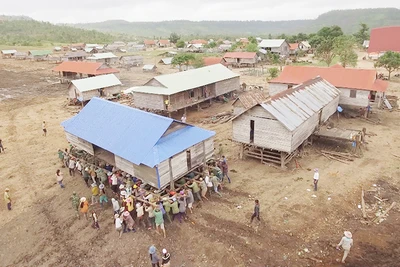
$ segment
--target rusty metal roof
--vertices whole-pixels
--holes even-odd
[[[233,105],[238,101],[242,103],[243,107],[247,110],[258,104],[259,104],[267,100],[267,98],[262,92],[258,91],[247,91],[247,92],[240,94],[236,100],[234,101],[232,105]]]

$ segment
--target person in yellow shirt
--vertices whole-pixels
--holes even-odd
[[[92,192],[92,201],[91,205],[93,205],[99,202],[99,188],[97,184],[93,182],[91,190]]]
[[[11,199],[9,191],[10,191],[9,188],[6,188],[4,194],[4,199],[7,205],[7,208],[10,212],[11,210]]]

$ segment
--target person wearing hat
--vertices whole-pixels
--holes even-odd
[[[186,189],[185,191],[187,206],[189,208],[191,215],[193,212],[193,206],[194,200],[194,196],[191,189]]]
[[[10,212],[11,210],[11,202],[12,204],[10,193],[9,194],[10,189],[9,188],[5,188],[4,197],[4,199],[7,205],[7,208]]]
[[[91,205],[93,205],[99,202],[99,188],[97,184],[98,183],[92,183],[91,188],[92,186],[91,190],[92,194],[92,200],[91,198],[92,202]]]
[[[160,261],[160,260],[156,252],[156,248],[153,244],[151,247],[150,245],[149,251],[151,263],[152,263],[152,267],[160,267],[159,263]]]
[[[134,209],[134,202],[132,196],[128,196],[125,200],[126,204],[126,208],[127,210],[130,214],[133,219],[137,218],[136,217],[136,211]]]
[[[68,164],[69,171],[69,175],[71,176],[75,176],[75,174],[76,162],[74,157],[71,157]]]
[[[130,213],[128,212],[130,211],[124,211],[122,215],[123,215],[123,219],[128,229],[128,232],[132,231],[135,232],[134,225],[135,223]]]
[[[76,193],[77,192],[73,192],[72,196],[71,197],[72,204],[74,211],[75,209],[76,215],[79,219],[80,218],[79,213],[79,208],[80,200]]]
[[[317,187],[319,179],[319,171],[316,167],[314,170],[313,182],[314,180],[314,191],[317,191]]]
[[[78,173],[82,175],[82,165],[79,159],[76,160],[76,164],[75,168],[78,172]]]
[[[85,197],[81,197],[80,202],[80,211],[83,215],[84,213],[85,218],[88,219],[88,215],[87,215],[89,208],[89,204],[86,198]]]
[[[201,190],[201,197],[207,200],[209,199],[206,196],[208,189],[206,182],[202,179],[204,178],[200,178],[198,184],[199,182],[199,186]]]
[[[114,215],[115,222],[115,226],[117,233],[118,231],[119,237],[120,239],[122,235],[122,221],[119,215],[117,214]]]
[[[87,167],[86,167],[82,169],[82,176],[88,188],[89,186],[90,188],[89,180],[90,176],[89,172],[89,168]]]
[[[168,253],[168,251],[164,248],[162,251],[163,254],[162,259],[161,267],[170,267],[170,253]]]
[[[147,220],[149,225],[148,229],[151,230],[153,228],[155,228],[155,221],[154,208],[152,204],[153,203],[149,203],[145,205],[145,210],[147,214]]]
[[[166,238],[166,234],[164,222],[163,214],[159,206],[160,205],[157,205],[154,210],[155,221],[156,229],[157,233],[160,234],[159,231],[159,229],[160,227],[163,232],[164,238]]]
[[[99,187],[99,201],[102,208],[103,208],[103,203],[108,203],[108,199],[105,191],[105,188],[104,184],[100,184]]]
[[[136,209],[138,224],[139,226],[141,222],[142,223],[146,229],[146,224],[144,220],[144,208],[142,204],[138,202],[136,205]]]
[[[110,181],[111,179],[111,188],[114,193],[118,193],[118,179],[115,173],[114,172],[111,176]]]
[[[346,259],[349,253],[351,248],[353,245],[352,233],[349,231],[344,231],[344,235],[341,240],[339,244],[338,244],[336,248],[339,250],[340,246],[343,248],[344,252],[342,260],[342,263],[345,263],[345,259]]]

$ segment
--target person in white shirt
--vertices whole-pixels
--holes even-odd
[[[317,191],[317,187],[319,179],[319,171],[316,167],[316,169],[314,169],[314,174],[313,178],[314,182],[314,191]]]
[[[75,176],[75,169],[76,165],[75,158],[71,157],[71,159],[70,159],[68,164],[69,172],[70,176]]]
[[[204,180],[207,186],[209,194],[211,197],[211,193],[213,185],[209,176],[209,172],[207,171],[205,174],[205,176]]]
[[[344,235],[341,240],[339,244],[338,244],[336,248],[339,250],[340,246],[343,248],[344,252],[343,258],[342,259],[342,263],[345,263],[345,259],[346,259],[349,253],[350,249],[353,245],[352,233],[349,231],[344,231]]]
[[[181,119],[182,122],[185,123],[186,123],[186,114],[183,114],[182,118]]]
[[[114,216],[115,220],[115,224],[116,230],[119,234],[119,238],[121,238],[122,234],[122,221],[119,216],[120,215],[116,214]]]
[[[79,160],[80,159],[77,159],[76,165],[76,169],[81,175],[82,173],[82,166]]]
[[[113,173],[111,177],[111,188],[114,193],[118,193],[118,179],[115,173]]]

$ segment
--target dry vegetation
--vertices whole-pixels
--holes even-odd
[[[14,201],[12,212],[7,211],[3,201],[0,207],[0,266],[150,266],[147,253],[149,245],[154,244],[160,249],[166,246],[172,254],[172,266],[194,266],[205,267],[246,266],[250,267],[271,266],[342,266],[337,261],[342,254],[333,247],[338,243],[344,230],[352,230],[355,244],[349,256],[347,266],[359,267],[372,266],[397,266],[400,259],[400,242],[396,233],[400,224],[399,205],[395,206],[381,223],[366,224],[361,211],[357,206],[361,203],[361,187],[368,191],[365,197],[368,220],[373,221],[380,206],[383,211],[394,201],[400,202],[399,159],[391,154],[399,154],[400,145],[398,134],[400,130],[399,111],[375,111],[372,118],[380,118],[381,124],[371,124],[359,119],[343,119],[338,123],[342,127],[357,129],[366,127],[368,132],[376,133],[367,138],[368,144],[363,156],[348,164],[328,160],[320,155],[319,150],[349,151],[349,147],[330,142],[320,142],[307,149],[303,158],[297,158],[302,167],[297,169],[293,161],[285,172],[252,160],[238,160],[238,148],[231,140],[231,122],[221,124],[201,123],[206,118],[231,109],[230,103],[225,104],[215,103],[199,112],[193,109],[188,112],[188,122],[217,132],[216,145],[222,143],[229,161],[233,183],[226,186],[222,198],[214,197],[208,202],[196,207],[188,223],[166,225],[168,238],[164,239],[153,231],[141,230],[134,234],[123,234],[121,241],[114,230],[111,207],[103,210],[96,206],[99,213],[101,231],[92,230],[88,221],[75,219],[69,198],[74,190],[81,196],[90,196],[89,191],[80,177],[65,178],[66,190],[61,190],[55,183],[55,171],[59,166],[56,153],[58,148],[66,148],[67,144],[60,122],[74,115],[78,108],[66,107],[67,90],[65,85],[53,84],[56,75],[51,72],[53,65],[46,62],[0,60],[0,136],[6,148],[6,154],[0,154],[1,190],[9,186]],[[155,74],[143,74],[140,67],[129,71],[122,70],[120,77],[126,87],[142,84]],[[248,225],[255,197],[261,202],[261,224]],[[321,177],[318,190],[312,198],[312,170],[315,166],[320,169]],[[242,81],[249,85],[267,85],[263,77],[243,76]],[[392,80],[388,94],[400,95],[400,80]],[[41,120],[47,120],[49,134],[46,138],[41,135]],[[145,64],[159,61],[149,52],[145,57]],[[158,71],[165,73],[177,71],[162,65]],[[372,62],[360,61],[359,67],[372,67]],[[175,114],[178,119],[182,114]]]

